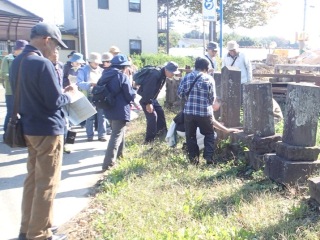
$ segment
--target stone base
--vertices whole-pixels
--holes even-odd
[[[276,134],[271,136],[263,137],[259,137],[252,134],[243,133],[245,132],[243,131],[239,131],[241,132],[231,134],[231,139],[234,144],[235,143],[241,142],[247,146],[250,150],[251,151],[255,152],[258,154],[272,153],[275,152],[276,147],[276,143],[282,139],[281,135]]]
[[[249,151],[245,154],[247,162],[253,169],[258,170],[264,167],[264,155],[262,154],[258,154],[252,151]]]
[[[298,183],[305,183],[310,175],[320,169],[320,160],[310,162],[302,161],[304,162],[298,161],[289,161],[274,154],[265,154],[264,157],[265,167],[264,171],[265,175],[277,182],[284,184],[290,184],[290,185]]]
[[[320,204],[320,177],[314,177],[316,178],[312,178],[308,180],[308,184],[309,188],[310,197],[314,199]]]
[[[253,134],[247,135],[249,134],[242,132],[244,131],[239,131],[241,132],[233,133],[231,135],[231,141],[234,143],[242,142],[244,144],[249,147],[250,143],[251,143],[254,136]]]
[[[315,146],[311,147],[293,146],[283,142],[278,142],[276,145],[276,152],[277,156],[287,159],[290,161],[316,161],[320,152],[320,148]]]
[[[254,137],[249,145],[250,152],[251,151],[258,153],[256,154],[274,153],[276,149],[276,143],[279,141],[281,141],[282,137],[281,135],[276,134],[274,135],[273,135],[265,137],[260,137],[256,136]]]

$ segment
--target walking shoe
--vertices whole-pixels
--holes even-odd
[[[102,138],[98,138],[98,141],[105,142],[108,140],[104,137],[100,137]]]
[[[68,237],[64,234],[60,234],[58,235],[53,235],[50,237],[46,239],[48,240],[66,240],[67,238]]]
[[[92,142],[93,140],[93,138],[87,138],[87,142]]]
[[[18,240],[27,240],[26,233],[20,233],[18,237]],[[57,226],[53,226],[52,225],[51,230],[53,234],[57,232],[58,231],[58,227]]]
[[[70,154],[71,153],[71,149],[70,145],[66,144],[64,146],[64,153]],[[51,230],[52,230],[52,229],[51,228]]]

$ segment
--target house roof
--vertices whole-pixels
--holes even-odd
[[[42,18],[34,14],[7,0],[0,0],[0,8],[3,10],[0,10],[0,41],[5,41],[10,40],[14,41],[18,39],[22,39],[29,40],[30,36],[30,31],[33,26],[37,23],[43,21]]]

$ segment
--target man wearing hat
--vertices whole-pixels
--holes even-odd
[[[27,169],[28,173],[24,182],[22,204],[21,224],[20,229],[19,239],[65,239],[66,235],[57,235],[53,236],[51,229],[53,221],[53,203],[60,180],[63,150],[65,119],[61,108],[70,102],[78,88],[70,86],[65,88],[63,93],[57,78],[53,64],[47,58],[54,53],[58,46],[68,48],[62,40],[60,31],[56,26],[42,22],[37,24],[31,29],[30,44],[26,46],[21,54],[15,58],[12,64],[10,72],[10,81],[12,88],[14,94],[19,86],[20,105],[19,103],[19,113],[21,117],[24,134],[28,149]]]
[[[223,59],[222,63],[222,67],[227,66],[231,66],[238,67],[241,71],[241,84],[252,81],[252,67],[250,59],[243,53],[239,52],[239,46],[236,41],[232,40],[227,43],[227,47],[228,53]]]
[[[156,136],[161,136],[166,134],[167,128],[165,116],[164,112],[161,106],[157,100],[158,95],[164,85],[167,78],[173,78],[174,75],[181,73],[178,69],[178,64],[170,60],[165,66],[160,69],[156,68],[152,69],[147,78],[139,88],[137,93],[141,96],[140,103],[146,117],[147,124],[146,129],[145,143],[149,143],[154,141]]]
[[[115,106],[111,108],[104,111],[106,117],[110,122],[112,130],[111,136],[109,140],[103,163],[102,170],[104,171],[110,168],[115,165],[118,157],[123,155],[125,139],[125,134],[126,126],[127,122],[130,122],[130,103],[134,100],[135,96],[135,92],[133,89],[128,77],[125,73],[126,69],[130,67],[131,64],[128,60],[127,55],[119,54],[112,58],[110,67],[103,71],[103,73],[97,85],[101,86],[106,85],[106,86],[110,92],[114,93]]]
[[[206,52],[205,56],[208,60],[210,64],[209,65],[208,73],[212,76],[214,75],[214,71],[218,70],[217,69],[216,63],[216,59],[215,58],[218,51],[218,43],[214,42],[209,42],[206,49],[207,54]]]
[[[18,56],[23,50],[28,43],[26,40],[17,40],[14,47],[13,52],[5,56],[2,60],[0,75],[1,82],[4,84],[5,92],[6,107],[7,111],[4,123],[4,136],[5,138],[5,134],[9,120],[12,115],[13,109],[13,103],[14,105],[12,91],[9,81],[9,70],[12,63],[16,56]]]
[[[102,74],[103,70],[100,66],[102,63],[101,54],[96,52],[92,52],[89,54],[88,63],[89,63],[78,70],[77,79],[77,84],[79,88],[83,91],[90,102],[92,99],[92,88],[96,85]],[[97,115],[92,116],[86,120],[86,125],[87,141],[89,142],[93,141],[94,135],[94,122],[97,116],[98,140],[99,141],[103,142],[107,141],[106,136],[106,119],[104,113],[102,109],[97,108]]]

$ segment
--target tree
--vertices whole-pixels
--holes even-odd
[[[169,47],[174,47],[178,45],[178,41],[181,39],[181,35],[179,33],[172,31],[170,31],[169,38]],[[158,35],[158,46],[161,48],[165,48],[166,46],[167,39],[166,38],[166,33],[161,33],[159,34]]]
[[[237,27],[241,27],[250,28],[257,26],[263,26],[267,24],[268,20],[272,18],[277,12],[277,8],[280,0],[230,0],[224,1],[224,23],[233,29]],[[179,9],[183,8],[188,10],[190,17],[196,14],[200,14],[202,11],[202,0],[195,1],[193,0],[158,0],[159,5],[159,9],[164,6],[168,3],[170,4],[171,14],[176,15],[180,13]],[[218,6],[221,0],[217,0]]]

